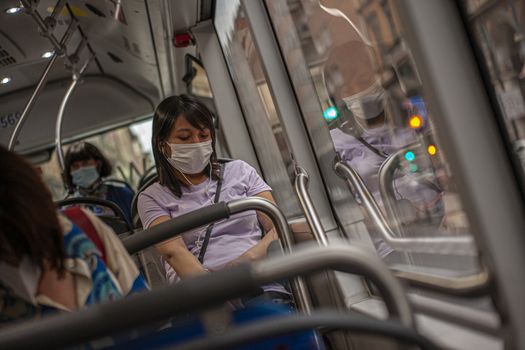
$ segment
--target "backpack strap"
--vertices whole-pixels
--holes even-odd
[[[62,211],[69,219],[83,231],[94,244],[99,251],[102,255],[101,258],[107,266],[106,253],[105,248],[101,239],[92,223],[87,215],[83,211],[79,206],[67,208]]]
[[[206,252],[209,241],[214,224],[215,223],[212,223],[208,225],[202,245],[198,258],[199,262],[202,264],[204,260],[204,256]],[[218,180],[217,187],[214,199],[214,204],[218,203],[222,186],[224,169],[224,164],[220,164],[219,178]]]

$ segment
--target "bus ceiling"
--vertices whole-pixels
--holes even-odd
[[[66,115],[63,126],[63,139],[67,140],[107,130],[119,125],[124,125],[150,117],[154,108],[154,102],[140,91],[115,78],[104,75],[88,75],[83,78],[82,85],[75,92],[66,108]],[[55,125],[58,108],[67,88],[69,79],[49,82],[37,101],[31,115],[18,139],[18,144],[14,149],[20,153],[25,153],[50,147],[54,144],[55,134]],[[32,92],[32,87],[1,96],[0,108],[0,143],[6,145],[13,130],[15,122],[18,118],[29,96]]]
[[[63,139],[67,142],[77,138],[127,124],[151,116],[155,106],[164,96],[184,92],[186,87],[182,79],[186,71],[185,54],[195,54],[195,46],[175,48],[172,40],[175,35],[186,32],[198,22],[210,18],[213,13],[213,1],[182,0],[172,1],[166,0],[125,2],[96,0],[80,1],[43,0],[37,1],[4,0],[0,9],[0,143],[7,146],[15,125],[41,77],[47,64],[68,30],[74,30],[63,46],[63,52],[48,74],[45,86],[37,97],[18,138],[15,150],[22,153],[41,151],[54,145],[54,127],[60,102],[75,70],[91,55],[95,55],[84,73],[83,80],[68,103],[64,119]]]

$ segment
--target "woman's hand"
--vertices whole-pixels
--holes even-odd
[[[238,257],[225,265],[225,269],[243,264],[250,263],[262,259],[267,256],[269,245],[274,241],[278,239],[277,235],[273,227],[269,232],[268,231],[261,241]]]

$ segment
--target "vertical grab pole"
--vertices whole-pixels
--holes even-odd
[[[284,249],[285,253],[291,253],[293,249],[294,240],[284,215],[276,205],[266,199],[254,197],[250,197],[242,200],[234,201],[227,204],[231,215],[250,209],[258,210],[270,216],[276,228],[277,233]],[[296,298],[297,305],[299,310],[306,314],[310,314],[312,309],[310,296],[306,285],[303,278],[297,277],[291,280],[291,282],[293,293]]]
[[[322,246],[328,246],[328,239],[322,225],[314,205],[308,192],[309,175],[303,168],[296,166],[296,177],[294,182],[294,186],[307,221],[312,231],[317,242]]]
[[[62,129],[63,119],[65,108],[69,99],[76,87],[78,83],[79,77],[74,75],[72,80],[61,103],[58,113],[56,122],[55,131],[55,142],[57,154],[62,175],[64,175],[65,169],[64,153],[62,147]]]
[[[57,51],[55,52],[48,63],[36,87],[24,108],[22,113],[9,140],[8,148],[11,152],[14,149],[16,142],[24,124],[36,101],[47,81],[48,76],[51,69],[55,63],[58,57]]]
[[[388,241],[392,238],[396,236],[393,232],[388,222],[375,199],[366,186],[357,171],[347,164],[341,161],[334,164],[334,170],[338,176],[347,181],[355,191],[354,196],[357,195],[361,201],[364,207],[372,220],[379,230],[384,239]]]
[[[64,47],[71,37],[76,28],[76,22],[72,21],[59,43],[54,43],[57,41],[52,41],[55,50],[42,75],[33,93],[27,103],[17,123],[8,143],[8,149],[11,151],[15,149],[16,142],[24,124],[36,101],[47,81],[47,78],[58,57],[64,55]],[[36,13],[35,13],[33,9],[30,9],[31,13],[35,19],[40,16]],[[22,1],[23,6],[28,6],[31,4],[24,4],[26,1]],[[48,38],[55,38],[52,35]],[[40,24],[40,22],[36,21]]]
[[[57,116],[56,124],[55,129],[55,142],[57,153],[58,158],[61,169],[62,176],[64,176],[65,168],[64,153],[62,147],[62,127],[65,109],[66,106],[69,100],[79,81],[81,76],[89,64],[92,58],[92,56],[88,58],[78,73],[73,74],[71,83],[66,92],[60,106]]]

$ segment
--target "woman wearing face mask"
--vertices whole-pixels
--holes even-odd
[[[127,294],[148,289],[137,268],[120,241],[113,231],[90,212],[77,208],[71,209],[85,218],[82,230],[57,212],[50,193],[33,167],[20,157],[0,146],[0,306],[0,328],[7,322],[38,317],[43,314],[61,311],[73,311],[90,305],[121,298]],[[92,231],[83,231],[87,225]]]
[[[132,222],[131,213],[131,204],[134,196],[134,192],[129,187],[115,183],[110,184],[102,183],[102,179],[110,175],[112,170],[111,165],[104,155],[93,144],[86,142],[80,142],[71,146],[68,150],[65,157],[66,181],[68,188],[76,190],[74,196],[81,197],[94,197],[108,200],[114,203],[121,208],[126,217],[128,222]],[[97,208],[93,209],[97,214]]]
[[[228,202],[232,200],[252,196],[258,196],[274,202],[270,188],[250,165],[240,160],[236,160],[223,164],[218,163],[215,148],[215,131],[211,112],[201,102],[186,95],[169,97],[160,103],[154,114],[152,144],[159,180],[140,194],[138,200],[138,211],[144,227],[149,228],[175,217],[219,201]],[[156,246],[166,263],[167,277],[170,282],[235,265],[260,259],[266,256],[268,247],[277,237],[270,219],[263,214],[253,211],[236,215],[226,221],[219,222],[214,225],[193,230]],[[290,294],[279,284],[265,285],[259,298],[273,300],[277,302],[290,303]],[[262,238],[261,224],[266,232]]]

